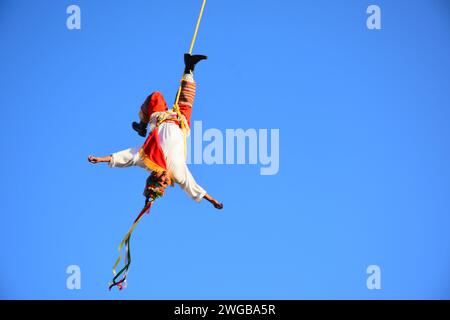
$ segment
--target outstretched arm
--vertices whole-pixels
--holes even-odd
[[[108,164],[111,167],[124,168],[133,166],[137,166],[145,168],[145,165],[141,159],[139,152],[139,148],[130,148],[117,152],[113,153],[107,156],[102,157],[98,157],[90,155],[88,158],[88,161],[93,164],[99,163],[103,162]]]
[[[222,209],[223,205],[218,201],[209,195],[195,180],[186,164],[184,162],[183,164],[179,163],[172,172],[174,180],[191,198],[197,202],[200,202],[203,198],[210,202],[214,207],[218,209]]]
[[[89,162],[94,164],[98,163],[105,162],[109,163],[110,162],[112,157],[110,156],[101,157],[97,157],[90,155],[88,158],[88,160]]]
[[[205,194],[204,198],[210,202],[216,209],[221,209],[223,208],[223,204],[219,202],[208,194]]]

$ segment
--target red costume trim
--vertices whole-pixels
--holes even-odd
[[[161,147],[157,128],[154,128],[139,151],[139,153],[146,167],[152,171],[158,172],[167,171],[167,166],[164,153]]]

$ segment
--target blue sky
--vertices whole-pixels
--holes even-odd
[[[280,129],[280,170],[275,176],[261,176],[258,165],[191,165],[191,171],[202,186],[226,205],[223,211],[214,210],[207,202],[194,203],[177,187],[168,192],[138,226],[132,240],[133,259],[126,291],[109,293],[107,286],[119,243],[141,206],[146,172],[136,168],[119,170],[87,164],[88,154],[104,155],[144,142],[129,128],[141,103],[150,92],[159,90],[172,102],[183,65],[182,56],[188,47],[201,1],[21,1],[3,0],[0,5],[0,140],[2,149],[0,194],[1,254],[0,298],[7,299],[209,299],[449,299],[450,237],[448,230],[450,219],[450,125],[449,39],[450,19],[447,1],[361,1],[208,1],[194,52],[210,55],[196,70],[198,89],[192,120],[202,120],[204,128]],[[368,30],[366,9],[371,3],[381,6],[382,30]],[[81,267],[81,290],[66,289],[66,266],[75,264]],[[81,30],[66,29],[66,8],[73,3],[81,7]],[[366,267],[377,264],[381,269],[381,290],[366,289]]]

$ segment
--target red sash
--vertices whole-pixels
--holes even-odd
[[[167,171],[167,166],[164,153],[160,144],[160,141],[158,133],[158,128],[154,128],[139,151],[139,153],[144,163],[149,170],[158,172]]]

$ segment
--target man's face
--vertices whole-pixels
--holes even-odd
[[[170,178],[166,171],[158,173],[156,173],[155,176],[156,179],[160,185],[164,188],[165,188],[170,185]]]

